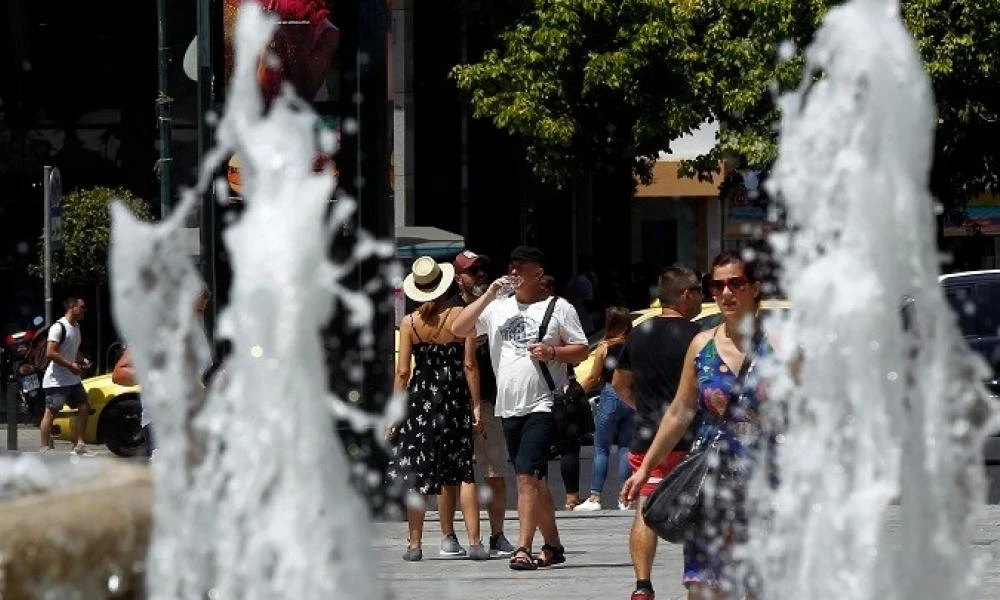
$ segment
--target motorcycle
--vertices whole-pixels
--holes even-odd
[[[43,374],[37,371],[32,363],[30,355],[31,341],[44,325],[44,319],[40,317],[35,317],[32,322],[32,327],[10,333],[4,340],[4,354],[8,363],[6,371],[9,375],[9,381],[16,391],[18,399],[18,420],[29,419],[34,423],[39,423],[44,413],[45,401],[41,381]]]

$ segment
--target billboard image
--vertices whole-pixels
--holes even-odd
[[[335,22],[334,2],[327,0],[262,0],[259,5],[278,19],[278,26],[267,50],[260,57],[257,74],[264,98],[270,99],[279,94],[283,80],[289,82],[299,97],[312,102],[322,102],[336,99],[339,94],[339,75],[336,57],[340,41],[340,31]],[[258,2],[254,0],[224,0],[223,21],[225,68],[225,79],[229,81],[234,63],[233,38],[237,16],[244,5]]]

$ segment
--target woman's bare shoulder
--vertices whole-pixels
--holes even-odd
[[[692,340],[689,346],[689,351],[696,353],[700,352],[708,343],[713,337],[715,333],[715,328],[713,328],[708,330],[699,332]]]

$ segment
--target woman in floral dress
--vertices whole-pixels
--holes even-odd
[[[750,569],[733,557],[733,548],[746,540],[747,528],[745,493],[760,440],[759,402],[762,398],[755,370],[750,363],[742,386],[736,381],[744,362],[771,351],[763,337],[744,334],[744,320],[755,318],[759,303],[761,285],[754,273],[753,266],[736,253],[724,252],[714,260],[709,286],[723,317],[722,325],[696,335],[689,347],[678,390],[660,425],[643,463],[622,487],[622,499],[631,502],[646,481],[653,466],[659,464],[685,433],[697,411],[703,419],[692,451],[719,439],[723,464],[728,465],[733,476],[720,498],[705,516],[704,526],[693,531],[684,544],[684,581],[690,600],[737,598],[749,593]],[[653,598],[651,589],[646,597]]]
[[[390,479],[404,481],[407,489],[420,495],[421,502],[408,501],[409,540],[404,560],[414,561],[422,559],[422,538],[427,496],[440,494],[443,487],[452,487],[459,497],[470,545],[467,556],[477,561],[490,558],[480,538],[478,497],[475,486],[463,486],[459,495],[459,484],[473,482],[473,431],[480,428],[478,386],[471,386],[465,364],[475,365],[475,339],[455,338],[451,333],[451,322],[460,310],[444,298],[454,279],[453,265],[444,263],[439,264],[429,257],[422,257],[415,261],[410,275],[404,281],[403,290],[410,299],[423,303],[417,311],[406,316],[401,324],[394,392],[407,394],[407,410],[402,424],[390,428],[389,435],[394,442],[392,466],[389,473]],[[446,533],[446,541],[459,548],[452,531]]]

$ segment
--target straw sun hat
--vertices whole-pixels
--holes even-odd
[[[449,263],[438,263],[432,258],[428,256],[422,256],[415,260],[411,268],[411,273],[407,275],[403,282],[402,288],[406,296],[412,300],[419,302],[427,302],[435,300],[447,292],[454,280],[454,266]]]

